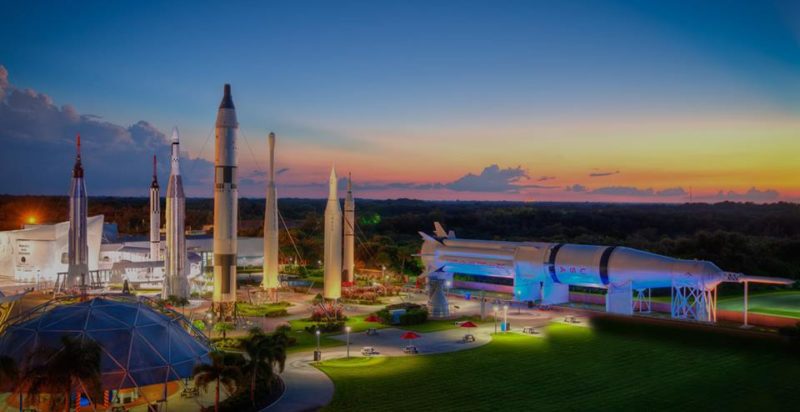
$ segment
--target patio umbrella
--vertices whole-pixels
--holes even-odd
[[[377,316],[378,315],[372,314],[365,318],[366,323],[367,322],[381,322],[381,319]]]
[[[470,321],[467,321],[460,324],[460,327],[467,328],[475,328],[479,326]]]
[[[408,331],[402,335],[401,338],[405,340],[411,340],[416,339],[421,337],[420,335],[412,331]]]

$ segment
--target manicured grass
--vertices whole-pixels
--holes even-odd
[[[490,344],[471,350],[428,356],[379,357],[368,359],[334,360],[321,363],[320,368],[333,379],[336,389],[334,398],[326,411],[425,410],[439,411],[542,410],[679,410],[705,409],[720,410],[784,410],[800,403],[800,393],[797,389],[797,377],[800,373],[800,360],[797,353],[790,353],[782,346],[770,343],[744,344],[732,338],[693,331],[623,326],[622,331],[604,330],[554,324],[549,327],[544,338],[514,334],[496,335]]]
[[[460,328],[455,322],[461,322],[469,320],[477,324],[480,324],[478,316],[474,316],[472,317],[462,317],[456,320],[427,320],[424,324],[410,325],[400,325],[392,326],[400,329],[409,330],[422,333],[434,332],[444,330]]]
[[[265,317],[275,317],[284,316],[287,314],[286,309],[292,305],[288,302],[282,301],[282,302],[254,305],[244,302],[240,302],[236,304],[238,313],[242,316]]]
[[[305,320],[293,320],[289,322],[292,329],[291,336],[297,339],[297,343],[289,347],[289,352],[296,352],[316,349],[316,338],[315,334],[306,332],[304,327],[316,325],[317,322]],[[363,332],[370,328],[374,328],[378,329],[386,326],[379,323],[365,322],[365,316],[350,316],[345,324],[351,327],[351,333],[358,333]],[[344,331],[333,333],[325,333],[321,334],[320,343],[320,347],[330,347],[344,345],[344,342],[328,337],[344,333]]]
[[[800,291],[780,291],[778,292],[768,292],[749,295],[749,312],[796,318],[800,319]],[[743,296],[721,298],[718,303],[718,309],[738,311],[743,311]]]

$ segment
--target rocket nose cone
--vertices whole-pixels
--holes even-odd
[[[178,128],[176,127],[174,127],[172,133],[172,139],[171,137],[172,142],[176,143],[179,142],[179,135]]]
[[[224,95],[220,105],[220,109],[235,109],[232,98],[231,92],[231,88],[230,84],[225,84],[224,87]]]

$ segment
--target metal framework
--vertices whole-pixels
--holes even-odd
[[[703,322],[716,322],[717,314],[717,297],[716,288],[711,289],[707,289],[702,285],[696,282],[673,280],[671,306],[671,312],[672,318],[686,320],[693,320]]]
[[[651,313],[652,294],[650,287],[645,289],[635,289],[634,294],[633,311],[641,313]]]

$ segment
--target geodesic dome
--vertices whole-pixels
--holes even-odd
[[[67,336],[93,339],[102,348],[101,369],[103,387],[109,389],[138,387],[191,377],[195,364],[208,362],[209,347],[202,335],[192,336],[196,332],[183,317],[173,313],[162,313],[152,308],[144,300],[114,300],[103,297],[97,297],[87,301],[73,304],[56,305],[52,309],[21,319],[10,325],[0,337],[0,355],[12,356],[19,365],[23,365],[29,353],[39,346],[61,347],[61,336]]]

